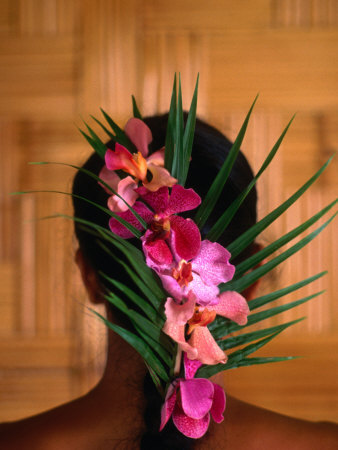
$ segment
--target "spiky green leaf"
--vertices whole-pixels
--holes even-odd
[[[249,184],[242,192],[224,212],[211,229],[206,238],[212,241],[216,241],[224,232],[224,231],[231,221],[239,208],[258,180],[267,168],[273,159],[277,152],[292,122],[295,116],[293,116],[263,163],[260,169],[256,175]]]
[[[136,100],[133,94],[132,96],[132,101],[133,111],[133,115],[134,117],[139,119],[142,120],[142,116],[137,105]]]
[[[312,241],[317,235],[327,227],[329,223],[333,220],[337,213],[328,220],[321,226],[304,238],[294,245],[266,263],[259,267],[244,275],[240,278],[230,282],[220,285],[220,291],[222,292],[228,290],[236,291],[241,292],[247,288],[260,278],[273,269],[278,265],[300,250],[306,245]]]
[[[171,99],[167,125],[165,144],[165,167],[171,174],[172,170],[172,167],[175,149],[175,126],[176,118],[177,98],[176,75],[175,73],[173,86]]]
[[[104,322],[107,327],[116,333],[121,337],[137,351],[145,361],[152,369],[164,382],[168,382],[169,378],[165,369],[159,359],[155,355],[149,346],[142,339],[131,332],[119,326],[112,323],[95,310],[89,309]]]
[[[197,77],[194,93],[192,99],[191,104],[188,115],[183,137],[183,156],[184,154],[183,163],[182,174],[181,179],[181,183],[184,187],[187,176],[189,168],[194,137],[196,120],[197,102],[198,91],[199,75]]]
[[[273,222],[294,203],[298,198],[302,196],[309,187],[314,183],[327,167],[332,160],[333,155],[308,181],[287,200],[244,233],[229,245],[228,247],[233,259],[237,256],[250,245],[257,236],[263,231]]]
[[[222,350],[230,349],[238,346],[243,345],[256,340],[270,335],[277,332],[282,331],[295,324],[305,319],[303,317],[299,319],[295,320],[279,325],[247,333],[240,334],[236,336],[228,337],[225,339],[218,341],[218,344]]]
[[[227,180],[229,175],[238,155],[247,127],[253,109],[258,97],[257,95],[245,119],[237,137],[221,169],[218,173],[214,181],[210,187],[196,214],[194,219],[201,230],[214,208]]]
[[[236,266],[236,271],[234,279],[238,279],[246,272],[254,267],[266,258],[302,233],[327,213],[331,208],[337,204],[337,200],[335,200],[313,216],[305,222],[292,230],[279,239],[275,241]]]

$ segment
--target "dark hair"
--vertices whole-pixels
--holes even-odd
[[[193,145],[192,158],[186,183],[186,187],[194,189],[203,199],[211,184],[221,167],[230,150],[232,143],[219,131],[202,121],[197,119]],[[158,432],[160,416],[161,399],[148,374],[144,382],[144,392],[147,399],[147,404],[144,416],[147,430],[141,440],[141,449],[145,450],[156,449],[184,450],[192,447],[194,440],[187,438],[177,431],[171,421],[166,426],[162,432]],[[81,249],[88,262],[98,274],[101,271],[123,283],[130,284],[131,280],[122,267],[117,263],[98,245],[97,238],[74,221],[76,235]],[[228,180],[212,214],[201,231],[202,239],[221,214],[246,187],[253,178],[252,170],[243,154],[239,153]],[[218,241],[225,247],[256,222],[256,190],[253,189],[242,204],[232,221]],[[101,205],[106,207],[108,195],[96,181],[80,171],[75,176],[73,187],[73,193],[86,198]],[[144,122],[150,127],[154,139],[150,145],[150,154],[164,146],[168,115],[164,115],[145,118]],[[107,214],[85,202],[73,197],[75,216],[90,221],[94,219],[97,224],[107,228],[108,224]],[[83,167],[98,175],[103,166],[104,162],[97,154],[93,154],[86,162]],[[111,249],[119,258],[123,259],[123,255],[114,248]],[[114,309],[114,316],[119,321],[124,320]],[[238,260],[244,259],[250,249],[240,255]],[[108,148],[114,148],[114,141],[107,143]],[[99,276],[101,282],[105,287],[106,281]],[[133,289],[137,290],[137,286],[133,285]]]

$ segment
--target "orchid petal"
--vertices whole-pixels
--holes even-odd
[[[156,239],[152,241],[145,241],[143,247],[147,252],[147,256],[154,261],[156,265],[171,265],[173,258],[171,251],[166,243],[163,239]]]
[[[150,164],[150,163],[155,165],[158,166],[164,167],[164,155],[165,149],[164,147],[159,150],[153,153],[148,157],[147,158],[147,163]]]
[[[189,359],[197,359],[204,364],[212,365],[220,363],[224,363],[228,360],[226,355],[217,344],[207,327],[201,327],[203,326],[195,328],[188,343],[193,347],[196,348],[198,353],[196,358],[192,358],[188,355]]]
[[[173,412],[175,406],[176,400],[176,393],[177,385],[176,387],[172,384],[171,384],[168,389],[166,396],[165,402],[162,407],[161,412],[161,418],[160,431],[162,430],[168,421]]]
[[[145,158],[148,154],[148,146],[152,141],[152,135],[151,131],[147,125],[141,120],[137,118],[130,118],[124,128],[125,133],[132,142]]]
[[[190,360],[191,359],[196,359],[197,355],[197,349],[194,348],[185,341],[184,330],[184,325],[177,325],[168,321],[166,321],[163,328],[163,332],[170,336],[173,340],[179,344],[179,346],[182,350],[182,351],[186,352]]]
[[[198,254],[192,262],[192,270],[198,273],[206,285],[217,285],[221,283],[224,283],[232,279],[235,272],[235,266],[229,263],[231,255],[224,247],[217,243],[205,240],[201,242],[200,250]]]
[[[204,417],[210,410],[212,405],[214,393],[214,387],[212,382],[206,379],[202,378],[195,378],[188,380],[182,380],[180,383],[180,389],[182,404],[182,408],[184,412],[188,417],[196,419],[200,419]]]
[[[116,142],[115,147],[115,151],[108,149],[105,154],[105,159],[106,165],[109,170],[121,170],[119,169],[125,170],[129,165],[132,158],[132,154],[124,147]]]
[[[149,191],[155,192],[160,188],[164,186],[171,187],[177,183],[177,179],[171,176],[167,169],[154,164],[148,164],[148,170],[152,173],[152,178],[150,182],[144,180],[144,184]]]
[[[186,287],[181,287],[176,280],[176,279],[173,278],[171,274],[161,273],[161,270],[158,274],[162,282],[163,288],[172,296],[178,301],[181,301],[184,296],[185,295],[187,290]]]
[[[206,285],[198,274],[193,272],[193,280],[190,282],[188,287],[193,291],[196,297],[198,303],[202,306],[211,306],[217,303],[218,301],[219,290],[217,286],[213,285]]]
[[[206,414],[202,419],[193,419],[185,415],[182,409],[176,404],[172,417],[173,417],[173,421],[178,430],[187,437],[197,439],[203,436],[206,432],[208,428],[210,421],[210,415]]]
[[[201,199],[197,193],[192,189],[186,189],[180,185],[177,184],[172,188],[168,206],[166,213],[170,215],[190,210],[194,209],[201,204]]]
[[[238,293],[234,291],[226,291],[221,293],[218,298],[219,300],[217,305],[211,307],[217,314],[230,319],[240,325],[245,325],[247,322],[247,317],[250,311],[248,304],[246,300],[243,296]]]
[[[177,260],[183,259],[187,261],[191,260],[197,255],[200,248],[200,244],[201,240],[200,232],[196,224],[190,219],[185,219],[179,216],[170,216],[171,234],[171,247],[173,252],[176,257],[177,254]]]
[[[153,209],[156,214],[160,214],[162,212],[166,210],[168,204],[169,198],[169,192],[168,187],[162,187],[155,193],[150,191],[145,187],[141,187],[136,189],[136,191],[145,202]]]
[[[165,313],[168,321],[177,325],[185,325],[189,319],[193,316],[195,304],[194,296],[190,295],[187,301],[182,305],[178,304],[170,297],[168,297],[165,306]]]
[[[123,225],[119,222],[113,217],[109,221],[109,225],[112,232],[116,234],[122,238],[127,239],[135,236]],[[144,219],[146,223],[150,223],[152,219],[153,215],[151,211],[141,202],[136,202],[132,208]],[[132,213],[129,209],[128,211],[117,213],[118,216],[124,219],[129,223],[139,230],[143,230],[142,226],[138,220]]]
[[[214,389],[214,397],[212,406],[210,412],[214,421],[217,423],[221,423],[224,419],[224,418],[223,414],[225,409],[226,403],[226,399],[224,391],[222,387],[217,384],[213,383]]]
[[[147,169],[147,165],[146,161],[140,152],[132,154],[124,147],[116,142],[115,147],[115,151],[108,149],[105,155],[105,161],[108,169],[113,170],[123,170],[130,174],[138,179],[143,180],[146,178]]]
[[[106,165],[104,165],[99,174],[99,178],[108,185],[115,191],[117,191],[118,184],[120,180],[120,178],[116,173],[115,171],[111,170],[108,169]],[[108,189],[108,188],[101,183],[99,181],[99,183],[108,194],[112,195],[112,191]]]
[[[188,358],[186,353],[184,353],[184,365],[185,375],[185,379],[189,379],[193,378],[198,369],[202,366],[202,363],[198,360],[191,360]]]
[[[129,176],[119,181],[117,188],[117,193],[127,202],[129,206],[133,206],[135,202],[139,195],[135,192],[135,188],[137,188],[137,185],[133,179]],[[108,199],[108,207],[111,211],[116,212],[123,212],[129,209],[125,202],[115,194]]]

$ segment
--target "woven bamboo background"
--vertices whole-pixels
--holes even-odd
[[[122,126],[130,115],[130,94],[134,93],[144,114],[167,111],[174,70],[181,71],[186,107],[191,96],[196,74],[200,73],[199,115],[234,138],[256,93],[261,94],[242,148],[256,170],[294,112],[298,114],[276,161],[260,183],[260,217],[294,191],[338,148],[338,0],[208,0],[13,0],[0,0],[0,6],[0,278],[0,420],[12,420],[36,413],[82,394],[96,382],[102,370],[105,356],[105,329],[86,310],[86,298],[73,262],[75,245],[70,224],[60,220],[36,220],[58,212],[71,212],[69,198],[51,194],[9,196],[9,192],[27,189],[47,189],[70,190],[73,171],[59,166],[27,166],[28,161],[83,162],[90,151],[74,125],[91,114],[98,115],[102,105]],[[334,224],[305,250],[280,268],[261,285],[263,290],[286,285],[328,268],[330,274],[316,283],[315,290],[327,289],[321,297],[284,316],[285,321],[306,315],[308,320],[298,325],[266,350],[265,354],[301,354],[307,358],[284,364],[237,370],[227,375],[228,391],[244,399],[286,413],[312,419],[338,419],[337,352],[338,309],[336,300],[337,236]],[[307,195],[260,239],[268,242],[290,229],[334,199],[337,188],[337,163],[335,161]],[[308,288],[301,293],[308,296]]]

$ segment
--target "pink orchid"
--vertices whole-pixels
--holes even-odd
[[[154,250],[151,254],[148,247],[144,247],[147,265],[156,271],[161,279],[163,286],[169,294],[173,296],[178,302],[188,295],[188,291],[192,291],[196,298],[197,303],[203,306],[213,305],[218,302],[218,295],[219,293],[218,284],[232,280],[236,268],[229,261],[231,255],[224,247],[219,244],[205,240],[201,242],[198,254],[193,258],[182,258],[173,247],[174,258],[170,260],[170,258],[161,258],[156,254],[163,255],[161,247],[154,256]]]
[[[196,208],[200,203],[200,197],[191,189],[186,189],[179,185],[174,185],[171,190],[170,196],[168,187],[162,187],[156,192],[151,192],[143,187],[136,189],[137,193],[145,203],[138,201],[134,204],[134,208],[146,222],[150,227],[142,238],[144,250],[148,257],[160,263],[170,264],[174,258],[171,249],[175,249],[175,253],[182,259],[192,259],[199,251],[201,239],[199,230],[196,224],[190,219],[185,219],[175,214]],[[128,230],[115,219],[111,218],[109,223],[111,231],[123,238],[129,238],[133,236]],[[129,210],[118,214],[119,216],[131,223],[137,228],[141,230],[141,225]]]
[[[203,436],[207,431],[210,421],[210,413],[216,423],[221,423],[224,419],[223,415],[225,408],[226,402],[224,390],[219,385],[214,383],[207,379],[199,378],[193,378],[201,363],[197,361],[190,361],[185,354],[184,356],[185,378],[180,378],[176,380],[169,387],[161,413],[161,420],[160,431],[164,428],[171,416],[175,425],[180,432],[188,437],[197,439]]]
[[[133,154],[120,144],[116,143],[114,151],[108,149],[105,155],[106,168],[113,171],[122,170],[134,177],[136,181],[141,180],[149,191],[156,191],[162,186],[172,186],[177,182],[164,167],[164,148],[154,153],[148,157],[148,146],[152,140],[152,135],[148,126],[141,120],[137,118],[132,118],[127,123],[125,127],[125,133],[136,147],[138,152]],[[147,174],[148,169],[152,175],[151,181],[148,181]]]
[[[245,298],[235,291],[226,291],[219,295],[217,304],[204,308],[196,305],[195,297],[190,290],[187,300],[182,304],[177,304],[172,298],[168,297],[165,306],[165,311],[167,319],[162,330],[170,336],[188,356],[192,360],[198,359],[201,363],[211,365],[222,363],[226,363],[227,357],[225,353],[218,345],[207,327],[207,325],[213,321],[217,315],[225,317],[234,321],[240,325],[245,325],[247,322],[247,317],[250,311]],[[187,324],[189,325],[188,334],[191,334],[190,340],[186,341],[185,334],[185,328]]]
[[[137,187],[136,183],[132,177],[128,176],[122,179],[113,171],[108,169],[105,165],[100,172],[99,177],[110,187],[115,191],[116,191],[118,195],[112,195],[112,191],[102,184],[101,185],[110,196],[108,199],[108,207],[111,211],[116,212],[123,212],[129,210],[128,205],[133,206],[135,202],[139,195],[134,191]],[[125,201],[120,198],[121,196]]]

